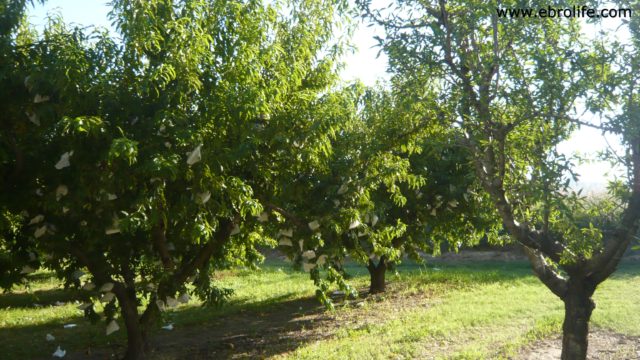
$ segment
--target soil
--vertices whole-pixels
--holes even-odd
[[[489,250],[477,251],[479,250],[460,250],[462,251],[444,253],[438,257],[427,257],[428,261],[438,262],[439,261],[445,262],[474,261],[506,261],[527,260],[526,256],[521,251],[511,251]]]
[[[640,359],[640,337],[627,336],[601,329],[592,329],[589,338],[589,345],[587,359],[600,360],[623,360]],[[515,359],[519,360],[553,360],[560,359],[561,351],[561,337],[558,336],[553,338],[537,341],[523,348]]]
[[[365,328],[371,324],[387,320],[391,314],[421,306],[426,306],[430,299],[428,294],[417,294],[413,296],[393,296],[393,284],[390,284],[389,291],[383,295],[367,296],[364,289],[357,300],[345,300],[338,297],[334,299],[337,307],[343,307],[345,311],[328,312],[313,298],[284,302],[259,312],[253,311],[242,311],[222,317],[211,323],[199,324],[192,326],[177,326],[171,331],[162,330],[152,336],[152,360],[245,359],[261,359],[293,351],[304,344],[321,340],[332,336],[343,327],[354,329]],[[124,345],[107,349],[93,349],[75,353],[68,353],[65,359],[70,360],[88,359],[93,360],[116,359],[125,352]]]

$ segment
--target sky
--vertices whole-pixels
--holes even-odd
[[[360,22],[358,27],[353,36],[352,42],[356,47],[356,51],[348,55],[345,60],[346,65],[342,74],[343,79],[348,80],[358,79],[367,85],[372,85],[378,80],[389,79],[386,72],[387,60],[385,54],[379,54],[374,35],[384,35],[379,27],[369,27]],[[94,25],[109,28],[110,23],[106,16],[110,9],[105,0],[49,0],[43,5],[36,5],[29,13],[30,21],[37,26],[45,25],[47,13],[59,12],[67,22],[75,23],[84,26]],[[605,139],[600,132],[594,129],[584,128],[578,131],[569,139],[560,145],[560,150],[567,155],[579,153],[585,156],[593,156],[596,152],[607,148],[607,142],[616,148],[618,141],[614,138]],[[579,182],[573,187],[582,188],[589,192],[600,191],[606,186],[606,182],[613,172],[610,166],[603,162],[594,161],[589,163],[578,165],[576,170],[581,176]],[[619,25],[619,18],[604,24],[604,28],[613,29]]]

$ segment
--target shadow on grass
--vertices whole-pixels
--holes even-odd
[[[208,308],[196,306],[183,307],[163,314],[163,318],[151,336],[151,342],[153,350],[151,359],[195,359],[228,358],[239,354],[243,357],[262,357],[266,349],[273,353],[295,349],[298,344],[305,341],[305,337],[298,336],[301,328],[310,328],[324,320],[316,318],[326,310],[314,298],[292,299],[296,293],[288,293],[260,301],[249,303],[244,299],[233,301],[220,308]],[[14,359],[49,359],[59,344],[67,353],[65,359],[115,359],[124,354],[126,341],[126,332],[120,319],[121,330],[107,337],[104,332],[106,323],[102,322],[95,324],[80,316],[72,316],[40,324],[7,326],[0,328],[0,358],[9,360]],[[161,326],[169,323],[174,324],[175,329],[171,331],[163,330]],[[52,334],[56,339],[51,342],[46,341],[46,334]],[[65,329],[64,325],[70,323],[77,324],[74,328]]]
[[[222,308],[185,307],[164,314],[163,319],[151,336],[151,353],[149,358],[154,360],[183,359],[187,360],[202,359],[261,358],[293,350],[304,343],[328,336],[312,330],[331,320],[331,316],[314,298],[290,299],[291,294],[284,295],[253,303],[231,303]],[[124,355],[126,340],[124,331],[119,331],[116,337],[110,336],[108,339],[102,335],[104,324],[100,327],[93,326],[80,337],[82,341],[68,344],[67,360],[84,360],[113,359]],[[44,325],[31,328],[32,334],[45,334],[49,326]],[[164,330],[160,326],[169,323],[174,324],[174,329],[170,331]],[[33,355],[19,358],[38,358]],[[89,326],[85,319],[85,328]],[[49,357],[39,356],[43,360]]]
[[[68,302],[78,300],[80,301],[89,299],[89,295],[87,292],[74,289],[48,289],[46,290],[38,290],[31,292],[9,293],[0,295],[0,309],[13,308],[31,308],[55,304],[57,302]]]
[[[110,345],[107,341],[103,341],[104,326],[94,325],[79,315],[35,325],[6,327],[0,328],[0,358],[5,359],[50,359],[58,344],[64,349],[74,348],[83,352],[97,345],[105,347]],[[119,344],[126,340],[122,333],[119,339],[108,339]],[[54,336],[55,340],[50,342],[45,339],[47,334]],[[74,328],[65,328],[64,324],[76,324]]]
[[[151,359],[215,359],[238,358],[263,358],[291,351],[307,342],[319,340],[331,335],[325,332],[313,331],[332,320],[332,315],[323,308],[315,298],[293,299],[285,300],[290,296],[284,295],[275,300],[269,299],[266,305],[259,303],[236,307],[233,313],[218,317],[203,314],[208,309],[200,308],[186,308],[176,315],[176,329],[172,332],[159,332],[153,337],[154,353]],[[180,325],[180,318],[195,318],[200,314],[209,321]]]
[[[640,276],[640,261],[634,260],[628,260],[624,259],[619,265],[617,270],[612,276],[613,278],[620,279],[626,279],[634,277]]]

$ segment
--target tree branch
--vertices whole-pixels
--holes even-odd
[[[296,215],[288,211],[281,207],[269,202],[263,201],[263,204],[268,208],[281,214],[289,220],[294,223],[298,226],[303,228],[307,226],[307,225],[304,220],[300,218]]]
[[[175,266],[171,257],[168,250],[165,229],[164,223],[162,222],[152,228],[152,234],[151,234],[154,245],[160,256],[164,269],[170,272]]]
[[[511,204],[507,201],[504,188],[502,182],[495,182],[492,175],[485,171],[486,167],[482,159],[476,155],[474,162],[478,176],[484,189],[490,196],[502,220],[505,227],[514,238],[523,245],[541,252],[554,261],[559,261],[561,256],[567,249],[563,244],[555,240],[547,234],[543,234],[538,231],[532,230],[527,226],[516,221]],[[479,147],[474,143],[472,139],[467,139],[467,143],[471,148],[473,154],[481,154]]]
[[[557,296],[562,299],[565,297],[568,287],[568,281],[555,271],[548,263],[544,256],[540,252],[528,247],[524,247],[525,252],[530,261],[533,270],[537,277]]]

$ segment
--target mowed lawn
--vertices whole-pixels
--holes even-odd
[[[215,276],[218,286],[233,288],[235,293],[227,304],[219,308],[201,308],[197,300],[165,313],[161,325],[173,324],[174,330],[159,329],[154,335],[157,347],[153,357],[160,359],[248,357],[290,359],[356,359],[441,358],[462,359],[507,358],[532,341],[560,333],[563,305],[533,276],[526,261],[443,263],[426,265],[406,264],[398,267],[396,275],[388,274],[389,291],[383,295],[337,303],[336,311],[326,312],[310,299],[315,289],[307,274],[291,271],[286,263],[270,261],[257,270],[238,269],[221,272]],[[0,359],[49,359],[58,345],[69,352],[67,358],[80,358],[120,352],[125,341],[124,324],[119,320],[121,330],[107,337],[104,322],[90,324],[76,307],[88,294],[65,290],[49,273],[34,273],[31,288],[16,288],[13,292],[0,295]],[[601,285],[595,295],[597,307],[591,320],[594,327],[632,336],[640,336],[640,262],[622,263],[615,276]],[[355,266],[348,267],[351,283],[362,289],[366,288],[368,276],[363,268]],[[48,333],[57,338],[50,342],[45,339]],[[72,323],[78,325],[65,330],[64,325]]]

